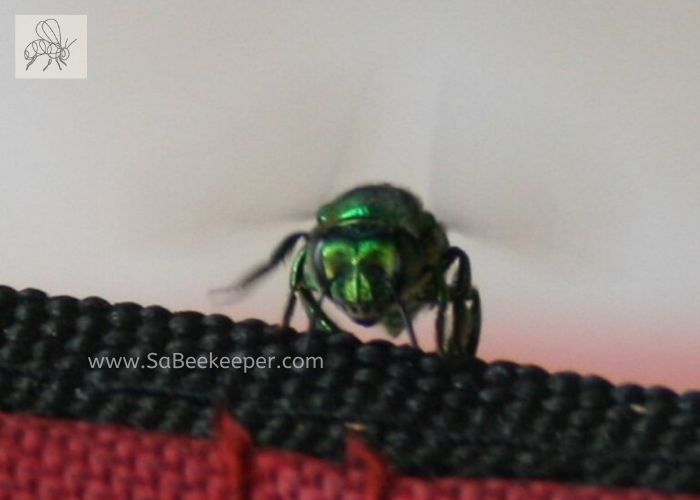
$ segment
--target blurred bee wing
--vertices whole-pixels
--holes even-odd
[[[513,202],[512,206],[507,203],[495,210],[493,206],[481,207],[464,197],[435,196],[432,204],[426,204],[448,231],[458,238],[471,256],[470,246],[499,249],[516,260],[545,272],[563,275],[577,276],[582,273],[587,274],[602,275],[608,272],[611,250],[615,242],[615,222],[601,217],[589,217],[589,213],[580,213],[562,203],[563,207],[553,206],[544,209],[534,204],[528,208]],[[594,206],[590,212],[598,210]]]
[[[251,229],[257,230],[261,229],[266,231],[275,228],[295,227],[313,225],[315,222],[315,211],[307,211],[304,206],[300,210],[285,214],[263,214],[258,218],[249,218],[252,220],[239,220],[233,219],[232,230],[234,232],[248,233]],[[252,206],[240,211],[244,213],[253,213],[256,208]]]
[[[57,44],[60,48],[61,44],[61,36],[60,27],[58,23],[55,19],[48,19],[48,20],[39,22],[36,27],[35,31],[40,38],[50,43]]]

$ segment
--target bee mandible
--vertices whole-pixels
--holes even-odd
[[[314,329],[333,331],[340,330],[321,307],[327,298],[336,305],[355,323],[366,327],[381,323],[392,338],[407,330],[412,345],[419,346],[412,322],[421,309],[437,307],[435,333],[438,352],[445,355],[475,355],[481,327],[481,308],[478,290],[472,285],[470,261],[465,251],[449,244],[445,231],[430,212],[424,210],[420,199],[408,191],[388,184],[363,185],[347,192],[317,210],[315,227],[310,232],[296,232],[286,237],[274,251],[268,261],[252,271],[232,288],[242,290],[269,272],[291,254],[300,241],[304,242],[293,261],[290,280],[290,290],[282,322],[283,327],[288,327],[298,299],[303,306]],[[449,312],[451,327],[447,328]]]
[[[37,24],[35,31],[40,38],[31,42],[25,49],[24,54],[25,60],[29,60],[26,70],[32,65],[39,56],[45,55],[49,56],[48,64],[44,67],[43,72],[50,66],[53,60],[55,60],[60,70],[62,70],[60,62],[67,66],[66,60],[70,55],[69,48],[77,39],[63,47],[62,42],[60,27],[58,23],[55,19],[48,19]]]

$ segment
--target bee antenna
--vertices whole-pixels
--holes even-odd
[[[76,41],[78,40],[76,38],[74,41],[69,44],[70,45],[65,46],[66,49]]]
[[[418,344],[416,334],[414,330],[413,325],[402,302],[401,301],[397,301],[398,308],[405,326],[408,332],[409,336],[412,346],[418,348]]]
[[[408,333],[411,343],[413,347],[418,348],[418,344],[416,334],[411,320],[408,314],[404,305],[400,299],[395,287],[392,283],[387,280],[387,284],[388,284],[398,308],[400,314],[405,327]]]
[[[322,289],[320,298],[318,302],[319,307],[321,307],[323,303],[323,302],[329,295],[329,285],[327,285]]]

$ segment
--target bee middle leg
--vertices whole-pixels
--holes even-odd
[[[305,232],[296,232],[287,236],[280,242],[266,262],[256,268],[233,286],[232,288],[240,290],[244,289],[257,280],[274,269],[278,265],[286,258],[290,255],[294,248],[301,239],[306,239],[309,235]]]
[[[436,344],[437,350],[440,355],[444,355],[447,348],[445,341],[445,320],[448,304],[448,290],[443,278],[440,282],[440,288],[438,292],[438,308],[436,320]]]
[[[448,355],[461,355],[474,356],[478,347],[481,325],[481,312],[480,297],[477,289],[473,287],[471,280],[471,270],[469,258],[464,251],[456,247],[452,247],[446,252],[441,272],[446,273],[453,264],[457,263],[457,268],[451,284],[447,287],[447,292],[443,291],[439,301],[438,322],[437,328],[438,342],[442,343],[444,353]],[[452,329],[449,338],[445,338],[444,329],[444,317],[448,301],[452,308]]]

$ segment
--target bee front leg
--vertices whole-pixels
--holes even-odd
[[[297,296],[301,299],[302,305],[309,318],[310,324],[310,329],[314,329],[328,331],[338,331],[339,329],[335,323],[327,316],[309,288],[306,286],[304,274],[304,267],[306,256],[306,250],[302,249],[297,255],[293,264],[290,279],[290,293],[285,310],[283,321],[283,326],[288,327],[292,317],[297,301]]]
[[[282,325],[283,328],[289,328],[291,321],[296,305],[297,299],[295,290],[290,290],[283,316]]]
[[[301,249],[297,254],[292,265],[290,276],[290,290],[283,317],[282,325],[285,329],[289,327],[296,306],[297,298],[297,294],[303,280],[303,270],[306,254],[305,249]]]
[[[310,320],[310,328],[330,332],[340,331],[340,329],[326,314],[321,307],[318,301],[313,294],[308,288],[301,288],[298,293],[304,308]]]

